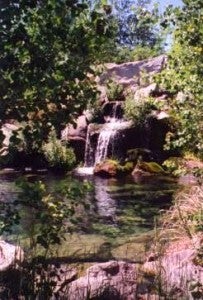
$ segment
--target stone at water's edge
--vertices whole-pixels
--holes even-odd
[[[100,163],[95,166],[94,170],[94,174],[97,175],[104,177],[114,177],[118,175],[118,171],[117,164],[113,162],[115,161],[106,160],[106,161]]]
[[[110,261],[105,263],[99,263],[87,269],[85,276],[81,277],[76,280],[72,282],[64,288],[67,289],[61,294],[63,295],[62,299],[77,300],[98,299],[113,300],[119,299],[132,300],[136,300],[137,276],[136,265],[125,262]]]
[[[116,177],[127,174],[130,174],[133,168],[133,164],[132,162],[128,162],[123,165],[119,164],[118,162],[113,160],[108,159],[103,161],[102,162],[97,164],[94,169],[94,174],[103,177]]]
[[[1,240],[0,243],[0,272],[6,271],[7,269],[13,265],[18,262],[22,262],[24,257],[24,253],[22,249],[18,246],[15,246],[6,242]]]

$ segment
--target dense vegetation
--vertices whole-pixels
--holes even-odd
[[[69,121],[73,120],[76,114],[84,109],[89,101],[94,101],[97,94],[90,76],[94,74],[94,64],[101,62],[101,58],[105,60],[105,50],[110,48],[112,31],[110,25],[111,21],[104,10],[91,10],[87,4],[76,1],[53,1],[4,1],[0,8],[0,37],[1,41],[0,50],[0,113],[1,125],[7,120],[13,119],[20,122],[28,152],[40,148],[42,142],[46,139],[53,126],[58,134],[63,126]]]
[[[98,93],[94,79],[99,72],[97,66],[107,62],[121,62],[151,57],[164,52],[162,30],[166,31],[169,27],[172,32],[171,48],[168,54],[167,68],[156,79],[160,89],[169,91],[171,97],[168,101],[167,108],[172,117],[176,130],[168,134],[166,148],[184,152],[189,151],[203,159],[203,122],[202,118],[203,104],[202,76],[203,64],[203,4],[201,0],[183,0],[183,8],[168,7],[163,16],[159,16],[158,8],[149,9],[148,5],[151,1],[137,1],[135,7],[131,9],[133,1],[121,1],[112,6],[105,1],[64,1],[51,0],[43,1],[2,1],[0,7],[0,125],[13,121],[19,128],[10,139],[12,152],[23,149],[27,154],[35,152],[42,153],[52,169],[57,168],[66,172],[73,168],[76,162],[73,151],[60,142],[61,129],[69,122],[75,122],[75,117],[88,107],[98,107]],[[78,185],[66,186],[54,192],[47,191],[45,185],[40,182],[31,183],[23,180],[17,183],[21,190],[19,199],[15,202],[16,209],[2,202],[0,207],[1,211],[0,231],[10,233],[11,227],[19,223],[22,217],[16,208],[23,206],[32,212],[35,218],[45,223],[39,231],[38,225],[34,226],[31,247],[33,251],[40,245],[43,249],[43,259],[47,257],[48,251],[52,251],[51,246],[60,244],[65,232],[78,224],[77,211],[81,220],[82,205],[81,198],[90,189],[89,185]],[[151,98],[146,102],[133,102],[129,95],[125,105],[126,116],[142,126],[146,116],[155,106]],[[198,213],[199,207],[189,218],[198,218],[198,222],[185,230],[194,233],[202,231],[202,217]],[[122,90],[110,82],[111,92],[109,98],[122,97]],[[34,282],[29,291],[30,295],[38,296],[44,288]],[[175,220],[181,227],[180,215],[175,215]],[[30,269],[40,266],[31,260]],[[202,199],[201,190],[197,196]],[[188,215],[189,208],[183,213]],[[34,269],[33,276],[38,273]],[[182,204],[181,200],[177,212]],[[45,282],[47,288],[51,287]],[[3,133],[0,140],[4,139]]]
[[[202,121],[203,101],[202,74],[203,60],[203,27],[202,23],[203,15],[203,5],[202,1],[194,0],[195,1],[185,0],[183,8],[175,8],[169,7],[165,14],[165,18],[162,24],[164,26],[168,26],[171,22],[173,26],[173,34],[172,47],[168,55],[168,62],[166,70],[160,75],[160,83],[173,94],[180,92],[179,97],[173,98],[170,103],[170,107],[178,125],[177,126],[178,130],[176,135],[172,135],[170,140],[171,142],[170,146],[184,150],[192,151],[199,155],[202,159],[203,155],[203,125]]]

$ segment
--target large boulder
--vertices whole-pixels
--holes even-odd
[[[4,136],[4,139],[2,143],[2,148],[0,150],[0,156],[6,156],[8,154],[8,150],[10,142],[10,138],[12,137],[13,133],[19,129],[19,125],[18,125],[11,123],[7,122],[9,123],[5,123],[2,127],[1,130]]]
[[[165,54],[160,56],[140,61],[130,62],[125,63],[121,64],[112,63],[106,64],[106,73],[105,71],[101,77],[100,75],[100,83],[104,83],[107,79],[112,78],[119,84],[126,86],[137,86],[137,87],[150,85],[147,81],[143,82],[142,81],[144,74],[146,74],[151,76],[159,72],[165,67],[166,63],[166,58]]]
[[[87,269],[85,276],[79,278],[68,285],[63,293],[64,297],[61,299],[78,300],[97,299],[114,300],[136,300],[137,273],[135,264],[132,264],[125,262],[110,261],[105,263],[99,263]]]

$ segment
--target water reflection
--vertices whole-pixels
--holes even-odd
[[[138,235],[143,232],[146,232],[153,228],[153,221],[155,216],[159,214],[159,210],[170,206],[173,192],[177,187],[176,183],[164,180],[140,183],[134,181],[132,177],[128,177],[117,179],[105,179],[93,176],[85,177],[74,177],[70,176],[65,178],[45,175],[47,176],[40,177],[48,186],[49,193],[63,180],[67,185],[76,180],[82,181],[87,180],[93,184],[93,191],[87,194],[84,200],[88,205],[81,209],[81,218],[80,225],[74,230],[84,234],[95,234],[109,237],[113,233],[114,237],[126,236],[134,234]],[[16,196],[17,191],[14,182],[16,178],[10,178],[2,177],[0,180],[0,199],[4,201],[12,201]],[[19,233],[23,236],[27,235],[29,230],[35,222],[30,216],[31,212],[24,208],[21,213],[26,217],[19,227],[14,231]]]
[[[111,196],[108,190],[109,183],[109,179],[104,179],[98,178],[93,182],[95,183],[94,188],[95,197],[96,201],[97,211],[99,215],[99,216],[103,217],[106,221],[112,222],[111,221],[115,223],[116,221],[116,217],[115,219],[116,213],[116,202]]]

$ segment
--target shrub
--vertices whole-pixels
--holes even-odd
[[[45,157],[47,160],[49,164],[50,168],[54,169],[58,171],[62,171],[65,172],[70,170],[74,167],[76,162],[76,158],[73,149],[68,147],[67,145],[63,145],[61,141],[56,137],[56,133],[52,132],[50,135],[48,142],[43,146],[43,150]]]
[[[137,61],[152,58],[161,54],[161,52],[159,48],[153,47],[137,45],[132,49],[128,47],[123,47],[119,49],[117,54],[116,57],[116,63],[122,63],[126,62]]]
[[[136,124],[141,125],[143,125],[144,124],[147,117],[152,111],[157,109],[156,105],[154,104],[154,100],[150,99],[152,98],[145,99],[147,100],[138,99],[134,99],[133,95],[129,95],[126,99],[124,106],[124,115],[126,119],[131,120]]]
[[[188,190],[181,191],[176,195],[175,199],[175,203],[168,212],[167,211],[163,217],[162,230],[160,236],[166,240],[182,238],[186,237],[193,238],[198,232],[202,232],[203,228],[203,191],[202,186],[194,186]]]
[[[114,80],[110,79],[106,82],[107,91],[106,89],[106,91],[107,97],[109,101],[110,101],[124,100],[124,94],[123,96],[124,88],[121,84],[116,83]]]

